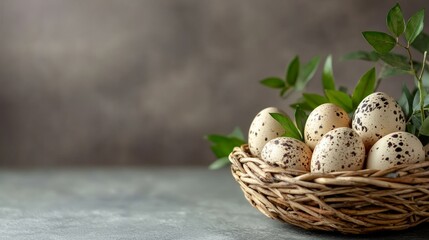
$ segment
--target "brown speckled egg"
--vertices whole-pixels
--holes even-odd
[[[388,95],[382,92],[377,92],[366,96],[358,106],[354,115],[352,123],[352,127],[361,137],[367,150],[369,150],[373,144],[386,135],[393,132],[404,131],[406,126],[404,115],[402,110],[395,100]]]
[[[310,148],[304,143],[300,141],[293,138],[285,137],[280,137],[271,140],[262,148],[261,158],[268,163],[274,165],[282,167],[300,170],[309,171],[312,152]]]
[[[304,132],[305,143],[313,150],[317,144],[323,136],[325,134],[331,130],[341,127],[350,127],[350,119],[346,111],[339,107],[331,103],[327,103],[319,106],[312,111],[309,116],[307,120],[305,125]]]
[[[359,170],[363,168],[365,157],[365,148],[362,140],[359,136],[353,129],[345,127],[337,128],[326,133],[315,147],[311,161],[311,172],[328,173],[338,171]]]
[[[249,130],[248,139],[249,149],[253,156],[259,157],[263,147],[267,142],[274,138],[282,136],[285,132],[284,128],[269,114],[272,113],[281,113],[287,115],[277,108],[273,107],[268,107],[259,112],[256,116],[252,122]]]
[[[428,161],[429,159],[429,144],[427,144],[423,147],[425,154],[425,160]]]
[[[367,164],[367,168],[370,169],[383,170],[395,166],[405,164],[409,164],[416,163],[424,161],[425,157],[425,152],[422,144],[418,138],[412,134],[407,132],[395,132],[385,136],[379,140],[373,145],[368,154]]]

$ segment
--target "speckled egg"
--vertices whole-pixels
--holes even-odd
[[[427,144],[423,147],[425,154],[425,160],[428,161],[429,159],[429,144]]]
[[[267,142],[274,138],[282,136],[285,132],[284,128],[269,114],[272,113],[281,113],[287,115],[277,108],[273,107],[268,107],[259,112],[256,116],[252,122],[249,130],[248,139],[249,149],[253,156],[259,157],[263,147]]]
[[[311,161],[311,172],[328,173],[338,171],[359,170],[363,168],[365,157],[365,148],[362,140],[358,134],[353,129],[345,127],[341,127],[330,131],[324,135],[313,151],[313,155]]]
[[[309,171],[312,152],[310,148],[304,143],[300,141],[293,138],[285,137],[280,137],[271,140],[262,148],[261,158],[268,163],[274,165],[286,168]]]
[[[354,115],[352,123],[352,127],[361,137],[367,150],[369,150],[373,144],[386,135],[393,132],[404,131],[406,126],[405,119],[402,109],[400,107],[394,99],[388,95],[382,92],[377,92],[366,96],[358,106]]]
[[[367,165],[366,167],[369,169],[383,170],[397,165],[417,163],[425,160],[425,152],[422,144],[418,138],[412,134],[407,132],[395,132],[385,136],[379,140],[373,145],[368,154]]]
[[[319,106],[312,111],[309,116],[307,120],[305,125],[304,132],[305,143],[313,150],[317,144],[324,135],[331,130],[341,127],[350,127],[350,123],[351,121],[346,111],[339,107],[331,103],[327,103]]]

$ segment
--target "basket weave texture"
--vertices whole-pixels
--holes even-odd
[[[365,169],[366,170],[336,172],[328,174],[322,173],[311,173],[298,170],[286,169],[266,164],[262,159],[251,156],[247,143],[240,147],[236,147],[230,155],[232,175],[239,184],[250,204],[268,217],[292,224],[306,229],[330,231],[335,231],[344,233],[359,234],[389,230],[402,230],[412,227],[429,220],[429,161],[416,164],[399,166],[382,171]]]

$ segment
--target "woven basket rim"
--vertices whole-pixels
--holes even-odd
[[[415,226],[429,219],[429,160],[421,163],[396,166],[385,170],[373,170],[367,169],[355,171],[347,171],[328,173],[313,173],[299,170],[287,169],[270,165],[258,158],[251,155],[247,143],[239,147],[235,147],[229,156],[232,174],[240,186],[248,202],[268,217],[292,224],[306,229],[310,229],[357,234],[388,230],[400,230]]]

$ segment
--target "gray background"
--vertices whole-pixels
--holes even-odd
[[[286,110],[292,100],[282,101],[273,90],[263,88],[257,82],[265,76],[283,75],[285,65],[298,53],[305,62],[315,55],[323,56],[333,52],[336,81],[351,87],[370,65],[359,62],[340,62],[338,58],[349,51],[369,48],[359,33],[365,30],[385,30],[385,14],[397,1],[347,1],[335,0],[313,1],[252,1],[246,0],[234,1],[170,0],[125,1],[103,0],[78,1],[34,0],[30,1],[2,0],[0,4],[0,166],[34,166],[124,164],[207,164],[214,160],[202,136],[209,132],[228,133],[235,126],[241,126],[246,132],[254,115],[261,109],[268,106],[277,106]],[[429,6],[428,1],[400,1],[407,17],[420,8]],[[402,81],[398,80],[393,83],[384,83],[381,88],[397,97]],[[320,92],[320,72],[309,86],[309,91]]]

